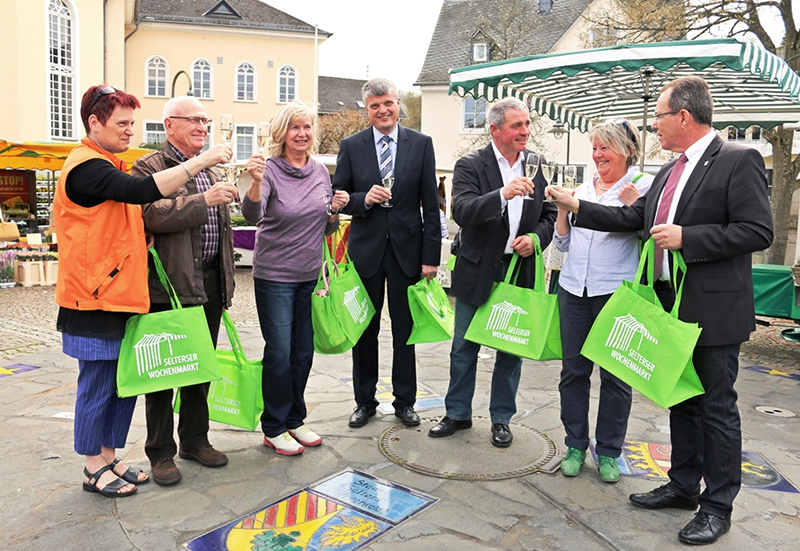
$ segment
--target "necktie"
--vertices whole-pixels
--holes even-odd
[[[654,221],[654,225],[665,224],[667,221],[671,205],[677,186],[688,160],[683,152],[679,157],[670,174],[664,188],[660,204]],[[663,249],[657,244],[655,244],[654,271],[654,280],[659,278],[662,272],[662,268],[664,259]]]
[[[379,164],[381,179],[391,175],[393,170],[391,152],[389,148],[389,144],[392,139],[389,135],[385,135],[381,137],[381,146]]]

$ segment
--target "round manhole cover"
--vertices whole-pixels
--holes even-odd
[[[769,415],[779,417],[786,417],[788,418],[797,416],[796,414],[789,410],[777,407],[769,406],[756,406],[755,409],[760,412]]]
[[[548,436],[534,429],[515,423],[509,425],[515,439],[509,448],[496,448],[491,443],[491,421],[483,417],[473,417],[473,428],[458,431],[451,436],[442,438],[430,438],[427,431],[440,421],[442,417],[422,418],[419,427],[393,426],[382,434],[379,441],[380,449],[384,455],[397,464],[416,472],[437,477],[461,480],[498,480],[524,476],[538,472],[551,472],[558,466],[560,458],[556,456],[556,445]]]

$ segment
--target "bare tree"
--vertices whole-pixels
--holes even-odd
[[[491,61],[508,59],[533,54],[536,50],[538,34],[546,23],[538,11],[538,3],[530,0],[497,0],[491,4],[491,15],[481,14],[478,18],[478,26],[493,42],[492,52]]]
[[[619,44],[696,38],[700,36],[756,36],[767,50],[785,59],[788,65],[797,73],[800,68],[800,32],[793,11],[792,0],[707,0],[687,2],[675,0],[617,0],[616,4],[586,17],[589,22]],[[793,191],[798,188],[796,176],[800,170],[800,156],[794,159],[791,154],[795,131],[779,126],[762,132],[762,136],[771,144],[773,155],[772,192],[771,203],[775,236],[773,244],[766,252],[766,262],[774,264],[785,264],[789,234],[796,230],[790,213]]]
[[[341,140],[369,126],[369,121],[364,111],[346,110],[332,114],[320,116],[319,133],[319,153],[324,154],[337,154]]]
[[[402,126],[415,130],[420,131],[421,127],[421,94],[413,91],[401,92],[401,106],[407,117],[408,118],[402,121]]]

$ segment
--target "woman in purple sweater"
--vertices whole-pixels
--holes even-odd
[[[349,202],[348,193],[341,191],[332,192],[330,177],[326,168],[310,156],[316,149],[317,115],[303,103],[294,101],[281,108],[272,121],[268,159],[254,155],[247,164],[252,181],[242,202],[242,213],[249,222],[257,225],[253,270],[256,303],[262,335],[265,341],[262,382],[264,409],[261,419],[265,445],[282,455],[296,455],[304,452],[304,446],[319,446],[322,439],[304,425],[306,410],[304,393],[314,354],[311,314],[311,297],[321,265],[322,238],[338,227],[338,211]]]

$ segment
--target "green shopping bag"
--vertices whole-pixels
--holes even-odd
[[[678,276],[686,274],[686,265],[679,251],[673,251],[673,282],[680,281],[671,313],[665,312],[653,289],[653,271],[654,243],[651,237],[644,246],[635,280],[631,282],[625,281],[610,298],[597,317],[582,348],[582,354],[662,407],[669,407],[705,392],[692,364],[692,355],[701,331],[698,325],[679,321],[678,316],[684,280]],[[649,266],[647,284],[641,284],[645,263]]]
[[[424,278],[414,285],[409,287],[407,291],[409,307],[413,322],[413,328],[408,340],[407,345],[445,341],[452,338],[454,326],[454,311],[446,294],[440,283],[435,278],[430,280]]]
[[[219,381],[211,382],[207,399],[210,420],[253,431],[258,427],[263,410],[262,381],[262,361],[248,361],[245,356],[238,333],[227,311],[223,311],[221,318],[233,350],[216,350],[216,355],[222,377]],[[175,399],[174,412],[180,413],[180,391]]]
[[[345,253],[346,262],[337,265],[333,260],[326,242],[323,238],[323,261],[318,282],[312,295],[312,324],[314,332],[314,346],[316,352],[324,354],[339,354],[351,349],[359,340],[375,313],[372,303],[347,253]]]
[[[515,252],[503,282],[495,282],[488,301],[477,309],[465,335],[466,339],[513,355],[536,360],[560,359],[562,355],[559,317],[557,295],[546,294],[545,287],[544,264],[540,245],[536,236],[531,236],[534,244],[535,281],[533,290],[515,286],[517,276],[516,271],[517,265],[520,260],[519,254]]]
[[[202,306],[182,307],[154,249],[150,248],[156,271],[170,298],[172,310],[132,316],[127,322],[125,333],[122,341],[117,370],[117,394],[121,397],[129,397],[216,380],[221,376],[206,319]]]

